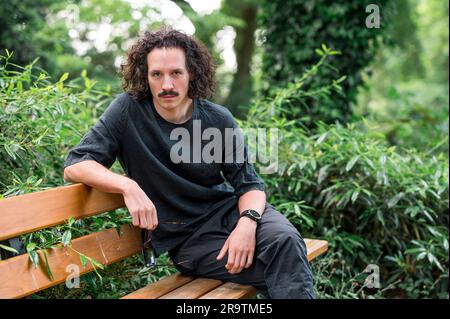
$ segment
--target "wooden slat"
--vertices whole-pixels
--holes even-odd
[[[184,285],[188,283],[194,279],[193,277],[186,276],[179,273],[177,273],[166,277],[158,281],[125,296],[120,299],[156,299]]]
[[[221,285],[223,282],[219,280],[204,278],[198,278],[186,284],[181,287],[174,290],[169,293],[162,296],[158,299],[196,299],[217,287]]]
[[[78,254],[69,248],[64,247],[62,248],[55,248],[46,250],[50,267],[54,275],[54,279],[50,280],[45,269],[45,265],[43,261],[43,254],[39,252],[41,262],[39,268],[34,268],[27,254],[22,255],[5,260],[0,262],[0,298],[19,298],[60,283],[65,281],[67,277],[72,272],[66,272],[66,267],[71,264],[79,266],[80,271],[80,275],[94,270],[92,266],[89,262],[85,268],[83,268]],[[140,251],[140,232],[138,228],[127,225],[121,226],[122,234],[120,238],[116,229],[109,229],[78,238],[72,241],[72,247],[76,250],[96,260],[104,265],[108,265],[135,254]]]
[[[305,240],[305,243],[307,247],[307,255],[308,261],[310,261],[314,259],[328,250],[328,242],[324,240],[309,239],[307,240],[309,241]]]
[[[248,285],[243,285],[231,282],[227,282],[204,295],[199,297],[199,299],[243,299],[252,297],[257,294],[257,290],[253,287]]]
[[[230,282],[224,283],[217,280],[205,279],[200,278],[193,281],[193,277],[189,277],[179,274],[174,274],[123,297],[123,299],[153,299],[157,298],[166,299],[176,298],[185,299],[193,299],[197,298],[202,299],[243,299],[252,297],[258,292],[254,287],[247,285],[242,285]],[[326,251],[328,247],[328,243],[322,240],[310,239],[305,238],[304,240],[307,247],[307,255],[309,262]]]
[[[0,240],[8,239],[16,236],[63,223],[70,217],[78,219],[117,209],[125,206],[122,194],[105,193],[82,184],[75,184],[13,197],[0,200]]]

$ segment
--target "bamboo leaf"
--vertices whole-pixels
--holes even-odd
[[[354,166],[358,160],[359,158],[359,156],[356,156],[352,158],[347,164],[345,168],[345,169],[348,173]]]
[[[49,276],[50,280],[54,281],[54,277],[48,262],[47,254],[45,250],[42,250],[42,252],[44,256],[44,260],[47,273]]]
[[[17,254],[19,254],[19,252],[15,249],[12,247],[7,246],[2,244],[0,244],[0,248],[1,248],[7,251]]]
[[[39,256],[35,250],[33,250],[28,252],[29,256],[29,257],[35,268],[37,268],[39,264]]]
[[[70,245],[71,241],[71,239],[72,235],[70,230],[66,230],[63,235],[61,240],[64,246],[66,246]]]

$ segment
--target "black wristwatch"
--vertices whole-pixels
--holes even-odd
[[[240,217],[247,217],[257,222],[257,224],[259,224],[261,219],[261,215],[255,210],[249,209],[242,212]]]

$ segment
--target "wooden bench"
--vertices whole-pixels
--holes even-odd
[[[75,184],[69,186],[65,186],[0,200],[0,241],[13,238],[22,235],[53,226],[63,224],[71,217],[79,219],[125,207],[121,194],[104,193],[82,184]],[[32,263],[27,253],[19,255],[0,261],[0,298],[20,298],[64,282],[69,274],[66,270],[68,265],[75,264],[80,268],[80,275],[94,271],[93,267],[90,262],[84,267],[80,260],[79,255],[70,248],[62,247],[45,249],[48,262],[53,274],[53,279],[49,276],[45,266],[43,252],[38,252],[41,261],[36,269]],[[232,299],[253,297],[257,292],[253,287],[203,278],[194,278],[176,273],[136,291],[122,298],[152,299],[157,298],[228,298]],[[141,252],[140,230],[130,225],[123,225],[121,229],[121,236],[115,228],[97,232],[72,240],[72,247],[77,251],[82,253],[106,266]],[[327,250],[328,246],[326,241],[320,240],[305,239],[308,250],[308,259],[312,260]]]

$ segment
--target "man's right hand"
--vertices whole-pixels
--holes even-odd
[[[156,207],[155,206],[145,193],[135,181],[129,180],[123,192],[124,201],[132,217],[132,225],[145,229],[152,230],[156,229],[158,222]]]
[[[112,172],[107,168],[93,160],[86,160],[66,167],[64,171],[64,179],[67,181],[76,183],[76,182],[85,184],[104,192],[113,193],[121,193],[124,198],[125,204],[129,211],[132,217],[132,221],[133,225],[145,229],[154,230],[158,224],[157,214],[155,206],[145,193],[135,181],[125,176]]]

